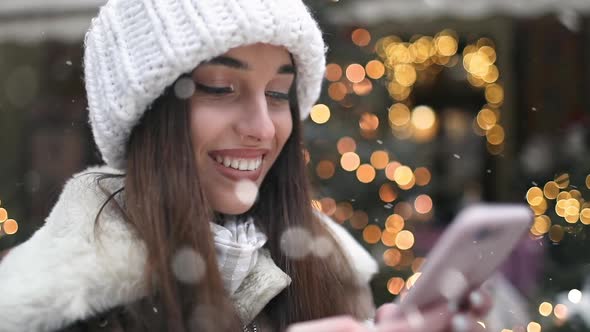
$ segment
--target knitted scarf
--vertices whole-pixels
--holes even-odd
[[[257,230],[252,217],[232,217],[224,217],[221,224],[215,223],[211,223],[211,230],[214,240],[215,247],[217,255],[219,269],[224,286],[229,295],[233,295],[256,264],[258,256],[258,250],[267,242],[267,237],[261,232]]]

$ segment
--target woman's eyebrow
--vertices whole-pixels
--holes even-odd
[[[220,65],[228,67],[233,69],[246,70],[251,70],[250,66],[246,63],[237,59],[227,56],[219,56],[205,62],[205,64],[214,65]],[[291,64],[285,64],[280,67],[277,72],[279,74],[295,74],[295,67]]]

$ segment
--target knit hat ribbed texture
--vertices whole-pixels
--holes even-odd
[[[301,110],[301,118],[305,119],[319,96],[325,68],[325,46],[320,29],[304,3],[300,0],[110,0],[101,8],[97,17],[93,19],[85,40],[84,67],[90,122],[95,140],[106,164],[117,169],[125,169],[126,147],[131,132],[151,103],[182,74],[189,73],[199,64],[222,54],[233,48],[258,43],[265,43],[285,47],[293,56],[297,70],[297,95]]]

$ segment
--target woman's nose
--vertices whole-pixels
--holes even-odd
[[[271,140],[275,135],[275,124],[272,117],[271,111],[268,106],[266,96],[252,98],[252,100],[247,103],[247,108],[243,113],[243,115],[237,125],[237,130],[240,136],[258,140],[259,141]]]

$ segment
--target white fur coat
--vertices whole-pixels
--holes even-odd
[[[117,173],[113,170],[104,166],[89,169],[75,176],[67,182],[60,197],[43,226],[29,240],[14,248],[0,263],[0,332],[25,331],[53,331],[66,326],[78,320],[86,319],[117,306],[138,300],[146,295],[143,280],[143,270],[146,259],[146,252],[143,244],[113,210],[108,208],[103,211],[99,228],[95,230],[95,218],[106,197],[96,184],[96,172]],[[232,299],[243,321],[249,321],[256,317],[268,302],[290,284],[290,278],[274,264],[267,252],[263,252],[256,266]],[[378,268],[375,260],[340,226],[327,217],[322,217],[325,223],[347,254],[361,282],[366,284]],[[102,182],[108,190],[115,191],[122,186],[121,179],[109,179]]]

